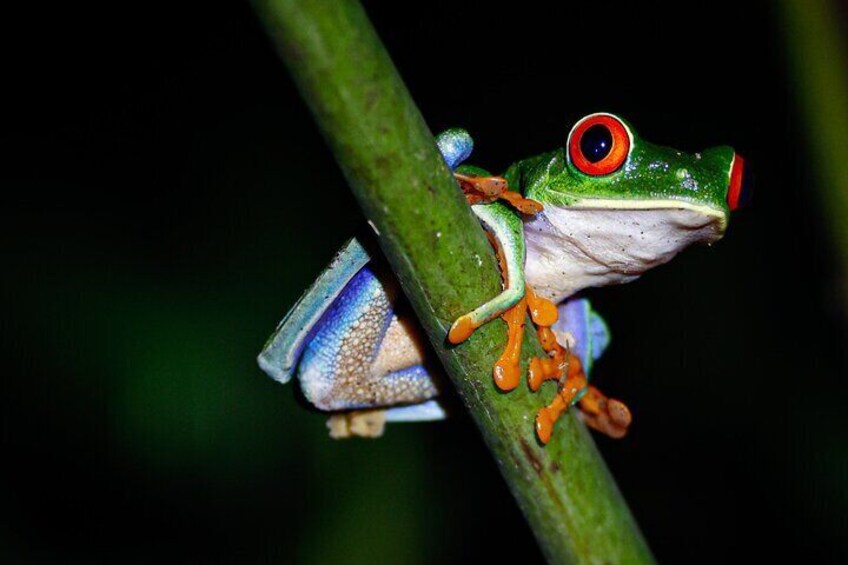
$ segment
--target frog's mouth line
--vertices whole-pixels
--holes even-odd
[[[568,207],[572,209],[589,210],[653,211],[658,210],[687,210],[695,212],[707,220],[702,227],[714,223],[719,237],[725,233],[728,222],[728,215],[722,210],[703,205],[699,205],[679,200],[641,200],[637,201],[631,200],[605,199],[582,199]]]

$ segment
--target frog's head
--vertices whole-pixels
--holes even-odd
[[[565,148],[527,165],[522,178],[528,197],[538,200],[546,207],[542,216],[528,226],[528,263],[537,263],[530,270],[545,267],[551,276],[552,249],[566,250],[577,271],[558,269],[571,281],[559,281],[560,292],[547,292],[557,298],[588,286],[598,286],[632,280],[645,271],[668,260],[691,243],[712,243],[721,238],[727,227],[730,212],[745,204],[751,197],[751,182],[743,160],[732,148],[724,146],[690,154],[652,144],[641,139],[627,122],[611,113],[596,113],[582,118],[572,128]]]

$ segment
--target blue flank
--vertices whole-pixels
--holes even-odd
[[[257,359],[260,368],[274,379],[284,384],[290,381],[299,357],[306,343],[316,330],[316,326],[325,312],[343,291],[348,283],[360,269],[369,263],[371,259],[368,253],[356,239],[351,239],[343,247],[327,268],[299,300],[280,323],[261,351]],[[466,130],[455,128],[446,131],[437,136],[437,144],[448,166],[453,170],[462,162],[469,157],[473,149],[473,140]]]
[[[367,358],[362,360],[362,370],[367,372],[379,349],[380,344],[391,321],[392,311],[383,286],[370,267],[366,266],[353,277],[321,319],[314,334],[306,346],[300,363],[299,376],[304,393],[309,400],[319,406],[328,402],[327,395],[339,373],[339,366],[345,356],[352,353],[351,349],[342,347],[343,343],[351,344],[367,335],[366,330],[361,325],[366,314],[382,316],[382,319],[370,320],[370,324],[379,324],[379,330],[373,333],[372,343],[364,344]],[[368,406],[345,405],[332,407],[336,409],[363,408]],[[359,321],[361,327],[355,327]]]
[[[381,401],[376,398],[372,401],[352,400],[347,393],[356,385],[349,382],[337,387],[336,380],[343,377],[366,382],[371,378],[371,367],[380,350],[384,337],[393,317],[393,309],[385,288],[370,267],[366,266],[357,273],[317,324],[317,328],[304,349],[298,374],[304,394],[308,400],[320,408],[327,410],[339,410],[373,408]],[[402,380],[432,379],[422,365],[415,365],[392,372],[381,377],[374,391],[386,392]],[[345,369],[342,365],[352,354],[356,360],[352,375],[345,374]]]
[[[298,358],[316,325],[322,316],[356,273],[370,261],[370,256],[363,246],[355,239],[351,239],[342,248],[330,264],[303,295],[280,323],[274,333],[266,343],[257,359],[260,368],[275,380],[285,384],[291,379]]]

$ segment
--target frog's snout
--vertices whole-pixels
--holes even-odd
[[[749,204],[753,196],[754,183],[749,164],[738,153],[734,153],[733,161],[731,167],[729,184],[727,194],[727,203],[731,212]]]

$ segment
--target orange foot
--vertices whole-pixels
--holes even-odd
[[[633,418],[628,407],[622,401],[608,398],[595,387],[588,385],[585,375],[576,356],[569,354],[567,374],[560,385],[557,394],[551,403],[537,412],[536,427],[537,436],[543,444],[547,444],[552,434],[555,423],[569,407],[577,403],[583,420],[588,426],[612,438],[617,439],[624,437]]]
[[[558,384],[558,393],[550,404],[539,411],[536,420],[536,431],[540,441],[545,444],[550,440],[555,423],[568,408],[578,402],[584,422],[594,429],[614,438],[624,437],[632,419],[631,413],[625,404],[615,399],[609,399],[596,388],[588,385],[588,380],[579,358],[559,344],[555,334],[550,327],[557,321],[557,310],[553,303],[539,296],[528,286],[526,292],[526,299],[540,342],[549,357],[532,359],[528,376],[528,385],[533,392],[537,391],[545,380],[556,380]]]
[[[539,410],[536,419],[536,434],[542,443],[547,444],[553,432],[553,427],[562,414],[579,399],[581,395],[585,394],[588,382],[578,357],[567,352],[564,355],[564,376],[559,377],[558,391],[552,402],[547,406]],[[548,380],[550,364],[542,363],[544,380]],[[563,375],[563,369],[558,369],[559,375]]]
[[[524,333],[527,306],[526,299],[523,299],[500,316],[508,325],[508,341],[503,353],[494,366],[493,373],[495,383],[501,390],[506,391],[512,390],[518,386],[520,379],[520,368],[519,364]]]
[[[555,336],[549,327],[558,320],[558,311],[552,302],[539,298],[528,284],[525,288],[525,297],[501,316],[508,326],[508,341],[504,351],[494,367],[494,378],[499,389],[507,391],[519,386],[520,374],[519,364],[527,311],[529,312],[533,323],[540,328],[539,333],[543,347],[551,356],[547,358],[533,358],[528,375],[531,390],[536,391],[547,375],[560,375],[566,351],[557,344]]]
[[[579,401],[579,406],[583,420],[590,427],[608,436],[616,439],[624,437],[632,420],[632,416],[628,407],[622,402],[616,399],[608,398],[593,386],[589,386],[587,391]]]
[[[466,196],[469,204],[489,203],[499,199],[505,200],[513,207],[523,214],[533,215],[543,210],[542,204],[534,200],[525,198],[518,192],[509,190],[506,178],[495,176],[480,176],[455,173],[454,175]]]
[[[538,296],[528,284],[526,290],[526,298],[531,317],[537,330],[537,335],[543,350],[549,355],[545,357],[536,357],[531,360],[528,376],[528,385],[533,392],[537,391],[545,380],[559,380],[567,366],[567,351],[559,344],[551,326],[558,321],[558,312],[556,307],[552,302]]]
[[[555,423],[568,408],[578,402],[585,424],[614,438],[623,437],[632,419],[629,409],[620,401],[608,398],[595,388],[590,386],[579,359],[559,343],[551,327],[558,320],[558,311],[555,304],[537,295],[530,286],[526,285],[525,297],[500,315],[508,327],[508,340],[503,352],[493,368],[493,379],[500,390],[507,391],[515,389],[520,381],[520,356],[525,327],[526,312],[529,312],[541,344],[548,356],[532,358],[528,374],[528,386],[535,393],[546,380],[558,380],[558,392],[551,404],[539,410],[536,420],[536,431],[539,438],[545,445],[550,439]],[[470,204],[486,203],[502,199],[524,214],[536,214],[542,210],[541,204],[507,188],[507,181],[503,177],[454,174]],[[448,336],[450,343],[458,344],[468,338],[477,328],[473,321],[464,317],[457,321]],[[504,284],[508,284],[508,274],[503,253],[494,237],[486,232],[497,253]]]

